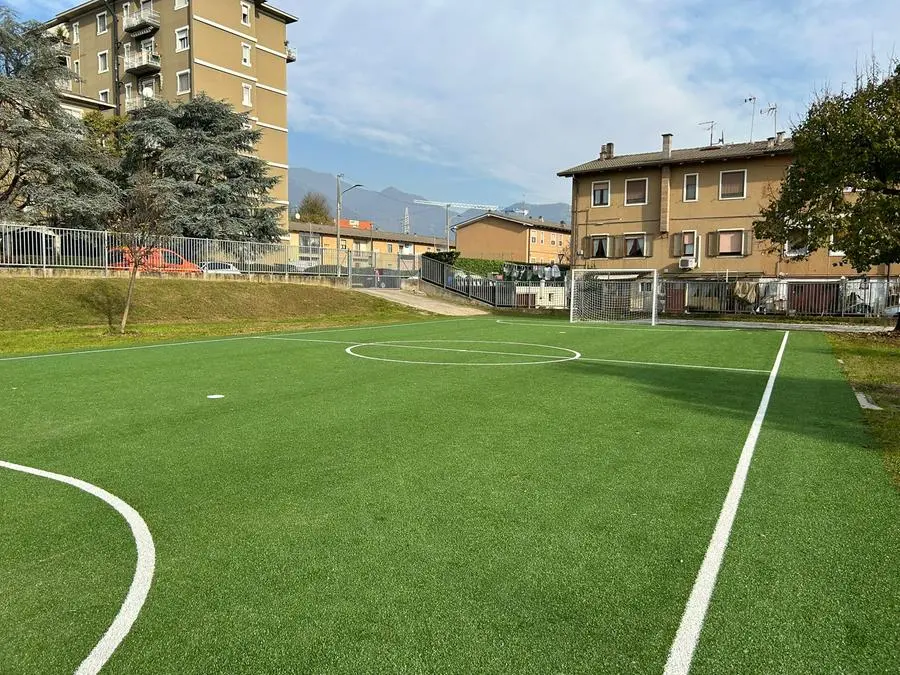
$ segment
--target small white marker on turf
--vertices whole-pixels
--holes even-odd
[[[208,399],[219,399],[224,398],[224,395],[218,394],[212,394],[207,396]]]

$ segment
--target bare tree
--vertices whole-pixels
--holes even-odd
[[[125,333],[137,276],[155,250],[160,247],[165,237],[171,236],[174,232],[174,227],[168,215],[172,200],[170,187],[166,181],[160,181],[144,171],[135,175],[132,187],[125,191],[121,217],[110,229],[116,233],[130,273],[127,293],[119,329],[121,334]]]

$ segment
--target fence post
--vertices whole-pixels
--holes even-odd
[[[353,284],[352,283],[352,253],[350,248],[348,247],[346,256],[348,265],[347,279],[348,281],[348,289],[352,289]]]
[[[107,277],[109,276],[109,231],[104,229],[103,234],[103,243],[104,265],[104,276]]]

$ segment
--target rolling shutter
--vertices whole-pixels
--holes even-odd
[[[678,232],[670,235],[670,248],[671,256],[678,258],[683,255],[683,232]]]

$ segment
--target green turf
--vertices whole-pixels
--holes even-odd
[[[110,673],[255,672],[661,672],[782,336],[780,332],[673,329],[606,330],[551,321],[514,324],[472,319],[439,323],[281,335],[292,340],[246,338],[202,344],[0,362],[1,458],[89,480],[123,498],[142,514],[155,538],[158,561],[153,588],[133,631],[106,668]],[[695,663],[696,672],[890,672],[897,667],[897,605],[898,500],[876,454],[868,450],[858,410],[822,336],[793,334]],[[0,662],[11,672],[72,671],[115,616],[134,570],[134,546],[126,526],[107,507],[73,488],[0,470],[0,626]],[[583,359],[523,366],[510,363],[558,354],[547,345],[577,350]],[[635,365],[623,361],[745,368],[763,373]],[[358,352],[383,359],[431,361],[433,365],[352,358],[343,349],[364,342]]]

